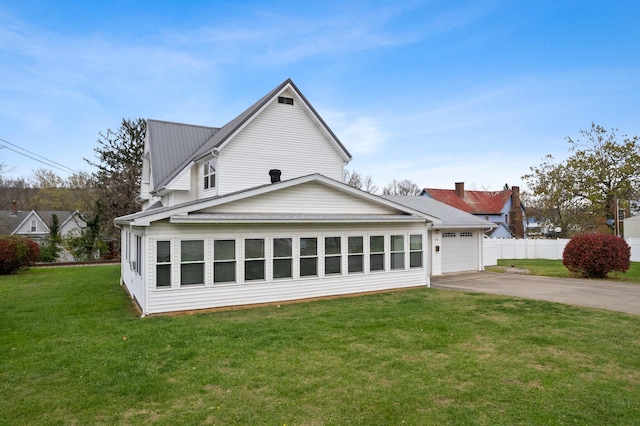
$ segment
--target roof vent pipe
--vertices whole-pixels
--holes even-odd
[[[281,170],[277,169],[272,169],[268,171],[271,179],[271,184],[276,183],[281,181]]]

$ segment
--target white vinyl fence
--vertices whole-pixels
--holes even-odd
[[[558,260],[562,259],[562,255],[565,247],[570,239],[500,239],[484,238],[484,266],[489,266],[496,265],[498,259],[545,259]],[[626,238],[627,243],[631,248],[631,262],[640,262],[640,238]]]

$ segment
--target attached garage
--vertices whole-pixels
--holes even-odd
[[[441,246],[442,256],[441,261],[442,269],[442,273],[446,273],[468,271],[478,270],[479,260],[479,256],[478,235],[483,233],[478,230],[447,230],[442,233]]]
[[[444,273],[449,273],[469,271],[479,271],[484,269],[482,257],[482,248],[485,230],[495,228],[495,224],[425,196],[388,196],[383,197],[416,210],[430,215],[439,219],[440,223],[432,227],[429,231],[429,241],[431,249],[431,256],[430,275],[440,275]]]

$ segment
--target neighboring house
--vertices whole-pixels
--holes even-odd
[[[423,189],[420,195],[431,198],[496,224],[495,228],[487,232],[487,236],[494,238],[525,238],[526,223],[525,218],[525,208],[520,199],[520,192],[519,187],[515,186],[508,190],[496,191],[487,191],[465,190],[463,182],[455,182],[455,190],[427,188]]]
[[[82,218],[81,212],[75,211],[48,211],[38,210],[24,211],[18,210],[17,202],[13,202],[11,210],[5,211],[0,211],[0,235],[22,235],[30,238],[40,245],[48,241],[50,236],[50,230],[54,214],[58,219],[60,236],[63,237],[79,232],[86,227],[86,223]],[[62,260],[74,260],[66,253],[61,253]]]
[[[413,205],[409,201],[384,198],[342,184],[344,165],[352,159],[349,153],[291,80],[286,80],[233,120],[220,128],[148,120],[139,200],[143,211],[114,219],[122,231],[122,281],[144,315],[157,313],[272,302],[418,286],[429,286],[429,275],[442,272],[432,267],[432,229],[444,229],[449,222],[434,215],[423,204]],[[469,226],[472,233],[490,225],[460,211],[460,226]],[[474,262],[468,269],[482,270],[482,262]]]

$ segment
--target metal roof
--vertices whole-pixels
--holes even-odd
[[[436,217],[441,220],[441,224],[434,225],[435,228],[483,228],[496,228],[495,224],[433,199],[423,196],[406,196],[382,195],[381,197],[416,210]]]
[[[464,197],[458,196],[455,190],[426,188],[422,191],[433,199],[444,203],[448,205],[472,214],[500,214],[505,205],[511,196],[513,190],[493,191],[464,191]]]
[[[151,169],[153,174],[154,189],[161,188],[169,182],[172,178],[192,161],[193,153],[205,144],[220,129],[216,128],[148,119],[147,124],[147,137],[150,142],[149,147],[150,160],[152,165]]]

